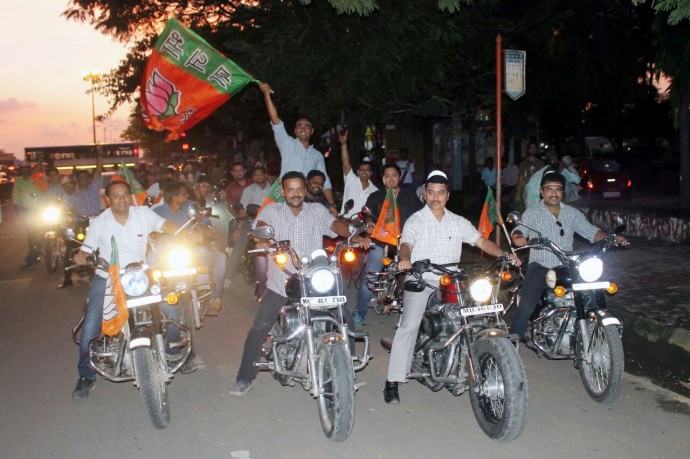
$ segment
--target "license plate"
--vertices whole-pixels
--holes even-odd
[[[197,268],[193,267],[194,268],[189,268],[174,270],[163,271],[163,276],[167,278],[171,277],[186,276],[193,275],[197,274]]]
[[[621,196],[621,193],[618,191],[614,191],[610,192],[603,192],[603,197],[606,198],[616,198]]]
[[[493,313],[500,312],[504,310],[503,304],[491,304],[487,305],[477,306],[474,307],[461,309],[461,315],[465,317],[470,316],[480,315]]]
[[[588,290],[606,289],[610,287],[610,282],[606,281],[601,282],[581,283],[577,283],[572,285],[573,290],[577,291]]]
[[[329,296],[327,297],[303,297],[301,300],[302,305],[307,306],[327,306],[332,305],[343,304],[347,302],[347,296]]]
[[[154,295],[143,297],[127,300],[127,308],[132,308],[140,306],[149,304],[158,303],[162,301],[161,294],[157,295]]]

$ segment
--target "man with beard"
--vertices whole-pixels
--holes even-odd
[[[317,249],[322,247],[322,239],[324,235],[332,237],[336,235],[349,236],[347,224],[334,218],[323,206],[315,203],[305,203],[306,187],[306,179],[301,172],[291,171],[284,175],[281,181],[285,202],[268,204],[260,214],[257,226],[270,225],[275,229],[275,240],[289,240],[298,257],[307,256]],[[229,393],[234,396],[242,396],[248,392],[258,371],[253,363],[259,360],[261,347],[265,337],[274,323],[281,307],[287,304],[287,296],[285,290],[285,283],[289,276],[274,263],[269,264],[267,289],[259,304],[252,326],[247,335],[240,367],[238,371],[235,384]],[[358,242],[365,248],[370,244],[368,239],[355,236],[352,241]],[[295,272],[294,266],[290,262],[283,267],[290,272]],[[346,320],[351,327],[351,314],[345,313]],[[266,246],[266,241],[258,244]]]
[[[496,257],[509,255],[493,242],[483,237],[468,220],[447,210],[446,205],[449,198],[448,180],[446,174],[440,171],[433,171],[428,176],[425,189],[426,197],[426,205],[407,220],[402,233],[399,257],[398,270],[411,269],[413,261],[428,259],[437,264],[454,264],[460,262],[463,243],[474,245],[487,253]],[[429,296],[435,291],[427,286],[422,292],[404,291],[404,309],[401,325],[396,331],[392,344],[387,378],[384,390],[384,399],[386,403],[399,403],[398,383],[405,383],[410,370],[416,338]],[[432,285],[438,285],[438,281],[441,276],[433,273],[425,273],[422,278]],[[514,254],[510,257],[518,260]]]

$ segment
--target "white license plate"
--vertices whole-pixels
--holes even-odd
[[[500,312],[504,310],[503,304],[491,304],[487,305],[477,306],[469,308],[461,308],[461,315],[466,317],[471,316],[487,314],[498,312]]]
[[[329,296],[327,297],[303,297],[301,300],[302,305],[309,306],[325,306],[332,305],[343,304],[347,302],[347,296]]]
[[[621,193],[618,191],[615,191],[611,192],[603,192],[603,197],[606,198],[616,198],[621,196]]]
[[[577,283],[572,285],[573,290],[577,291],[588,290],[606,289],[610,287],[610,282],[606,281],[601,282],[581,283]]]
[[[127,300],[127,307],[132,308],[140,306],[149,304],[158,303],[162,301],[161,294],[157,295],[154,295]]]
[[[171,277],[186,276],[193,275],[197,274],[197,268],[193,267],[194,268],[189,268],[173,270],[163,271],[163,276],[167,278]]]

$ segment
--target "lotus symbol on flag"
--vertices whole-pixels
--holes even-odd
[[[146,102],[149,113],[160,119],[164,119],[176,115],[180,99],[180,94],[172,83],[164,78],[157,70],[154,70],[147,82],[146,87]]]

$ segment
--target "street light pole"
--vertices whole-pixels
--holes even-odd
[[[96,128],[95,103],[95,93],[94,86],[95,88],[95,83],[99,81],[101,75],[96,71],[92,70],[87,72],[82,75],[84,81],[90,81],[91,85],[92,107],[92,117],[93,137],[93,141],[94,145],[97,145]]]

